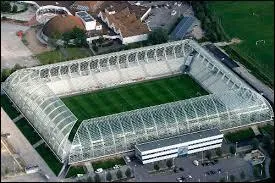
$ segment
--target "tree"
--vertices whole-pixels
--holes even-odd
[[[154,168],[157,172],[160,168],[158,164],[155,164],[154,167]]]
[[[166,161],[166,165],[169,169],[170,168],[173,166],[173,163],[171,159],[170,159]]]
[[[125,172],[126,177],[129,178],[131,177],[131,169],[129,168],[127,168]]]
[[[272,139],[270,135],[269,134],[265,134],[263,137],[263,140],[262,141],[265,148],[269,147],[271,144],[271,139]]]
[[[221,182],[225,182],[225,178],[224,177],[219,180]]]
[[[95,182],[100,182],[101,180],[101,178],[99,174],[96,174],[94,177]]]
[[[110,172],[108,172],[106,176],[106,180],[111,181],[112,180],[112,176]]]
[[[258,148],[259,146],[259,140],[257,138],[253,138],[251,144],[252,142],[252,146],[254,150]]]
[[[245,179],[245,175],[246,176],[244,172],[245,171],[241,171],[240,176],[241,179]]]
[[[156,45],[154,44],[159,44],[164,43],[168,41],[168,33],[166,29],[159,28],[151,32],[150,33],[148,37],[148,40],[151,44]]]
[[[206,157],[209,161],[211,159],[212,155],[211,151],[206,151]]]
[[[13,5],[12,10],[13,13],[16,13],[18,9],[17,5]]]
[[[1,72],[1,82],[3,82],[8,78],[11,73],[11,70],[9,69],[3,69]]]
[[[121,170],[118,170],[116,173],[117,178],[120,179],[123,177]]]
[[[230,181],[233,182],[235,181],[235,176],[234,175],[230,175]]]
[[[215,149],[217,150],[215,151],[217,156],[220,157],[222,156],[222,152],[221,148],[217,148],[219,149]]]
[[[232,147],[231,145],[229,150],[231,154],[235,154],[236,150],[235,146],[232,145]]]
[[[1,12],[10,12],[11,10],[11,6],[9,1],[1,1]]]

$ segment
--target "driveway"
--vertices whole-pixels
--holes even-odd
[[[16,32],[20,30],[25,31],[30,27],[12,24],[4,22],[1,22],[1,70],[4,68],[10,68],[14,67],[15,64],[19,64],[22,66],[31,67],[39,64],[39,61],[33,58],[32,57],[32,53],[23,43],[17,35],[16,37]]]

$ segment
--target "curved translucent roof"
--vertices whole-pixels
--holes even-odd
[[[249,124],[270,119],[272,111],[265,101],[261,100],[259,94],[252,92],[248,95],[236,97],[235,91],[229,91],[225,93],[214,94],[180,101],[136,110],[92,119],[83,121],[80,126],[73,141],[69,159],[70,163],[91,159],[134,149],[134,144],[162,138],[206,129],[217,128],[221,130]]]
[[[49,88],[42,80],[38,80],[38,74],[35,70],[29,69],[25,69],[14,72],[6,81],[3,86],[6,93],[13,101],[19,109],[22,112],[35,128],[60,160],[63,162],[69,151],[70,143],[68,140],[68,136],[71,130],[77,119],[74,115],[64,104]]]
[[[197,43],[191,40],[182,40],[173,42],[129,50],[59,63],[24,69],[14,72],[2,85],[5,92],[34,127],[60,160],[64,162],[69,157],[70,164],[128,151],[133,149],[134,144],[190,132],[217,127],[221,130],[271,120],[273,116],[272,108],[268,102],[251,88],[229,69],[224,66]],[[102,73],[108,74],[118,70],[121,76],[123,71],[129,75],[128,69],[135,71],[135,75],[127,79],[132,82],[141,77],[140,73],[148,79],[180,72],[181,66],[192,51],[197,52],[190,67],[190,74],[201,86],[212,94],[205,96],[190,99],[121,113],[82,121],[71,144],[68,139],[69,134],[77,119],[56,94],[60,95],[71,94],[78,91],[87,92],[78,83],[85,78],[86,80],[98,78],[109,81],[109,77],[103,77]],[[91,82],[89,87],[96,87]],[[68,87],[64,87],[64,83],[68,83]],[[58,84],[60,92],[56,89]],[[55,82],[55,87],[50,85]]]

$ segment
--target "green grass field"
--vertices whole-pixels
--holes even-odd
[[[86,57],[92,56],[91,55],[90,51],[86,48],[81,48],[73,47],[71,48],[64,48],[64,51],[58,50],[57,50],[46,52],[36,55],[37,59],[44,65],[45,64],[49,64],[54,63],[61,62],[69,60],[81,58]]]
[[[111,158],[113,159],[109,159],[102,161],[104,160],[95,162],[92,163],[94,170],[97,170],[98,168],[107,169],[113,168],[116,165],[124,165],[126,164],[123,158]]]
[[[16,125],[24,135],[30,143],[32,145],[39,141],[40,139],[41,141],[41,138],[36,132],[33,128],[28,122],[25,118],[23,118],[21,119],[15,123]]]
[[[21,113],[17,111],[12,105],[12,103],[9,98],[5,95],[1,95],[1,106],[5,111],[11,119],[13,119],[19,116],[20,114]]]
[[[70,166],[68,173],[66,174],[66,178],[73,177],[77,176],[77,174],[86,174],[85,168],[82,166]]]
[[[61,163],[60,162],[53,153],[48,146],[44,143],[40,145],[36,148],[36,150],[48,165],[55,174],[58,175],[62,168],[63,164]]]
[[[244,66],[250,65],[254,66],[257,70],[268,79],[272,86],[274,85],[274,2],[270,1],[237,1],[211,1],[209,3],[209,7],[212,13],[214,13],[220,20],[227,37],[232,38],[238,38],[243,41],[239,44],[229,46],[234,50],[249,63],[242,63],[246,65]],[[265,40],[265,44],[261,43],[256,44],[256,40]],[[247,68],[252,70],[250,67]],[[258,71],[253,71],[256,73]]]
[[[199,96],[208,94],[204,89],[191,78],[187,75],[181,75],[152,81],[148,81],[136,84],[131,84],[117,88],[109,89],[104,90],[91,93],[64,98],[62,99],[66,106],[75,114],[78,119],[77,123],[74,127],[69,138],[71,141],[78,127],[83,120],[101,116],[103,116],[121,112],[162,104],[175,101],[182,100]]]

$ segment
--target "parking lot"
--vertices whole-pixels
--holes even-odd
[[[168,30],[174,25],[178,17],[182,16],[180,15],[187,16],[193,16],[193,12],[189,5],[183,2],[173,2],[169,1],[165,2],[162,1],[162,3],[159,2],[155,4],[153,3],[149,3],[152,8],[152,9],[149,15],[145,20],[149,27],[153,30],[157,28],[164,28]],[[149,6],[148,4],[144,4],[142,5]]]
[[[203,166],[200,163],[198,167],[193,164],[193,160],[197,159],[199,161],[198,156],[195,155],[190,157],[178,158],[175,159],[175,164],[178,168],[176,173],[172,170],[168,170],[162,173],[152,174],[148,173],[148,165],[142,165],[134,161],[128,164],[132,167],[135,172],[135,181],[138,182],[148,181],[157,182],[178,182],[177,178],[184,178],[183,182],[214,182],[218,181],[223,178],[225,180],[229,179],[230,175],[234,175],[236,181],[241,181],[240,174],[243,170],[246,176],[246,180],[253,179],[252,166],[246,161],[242,158],[238,157],[233,157],[221,159],[215,164],[211,164]],[[182,170],[178,169],[182,167]]]
[[[29,67],[34,66],[39,64],[39,62],[32,57],[32,52],[27,48],[16,34],[16,32],[20,30],[25,31],[30,27],[12,24],[3,22],[1,22],[1,69],[6,68],[11,68],[16,64],[20,64],[21,66],[25,66]]]

